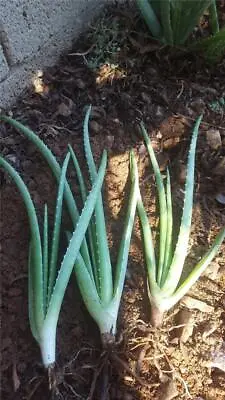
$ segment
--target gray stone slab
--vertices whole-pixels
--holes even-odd
[[[94,10],[99,9],[100,5],[108,0],[52,0],[0,0],[0,17],[4,30],[7,34],[7,38],[10,56],[10,64],[16,64],[26,62],[36,56],[43,46],[55,44],[57,46],[59,41],[63,39],[66,41],[68,37],[74,36],[79,26],[90,19]]]
[[[4,0],[0,0],[0,41],[4,46],[10,70],[3,70],[7,73],[2,75],[6,79],[0,82],[0,108],[7,108],[14,104],[16,100],[23,90],[32,83],[32,78],[38,70],[42,70],[46,67],[55,64],[58,58],[61,53],[70,49],[73,42],[79,34],[87,29],[92,20],[100,11],[102,6],[113,1],[109,0]]]

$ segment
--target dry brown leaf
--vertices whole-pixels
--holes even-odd
[[[190,309],[196,309],[202,312],[209,313],[213,313],[214,309],[215,308],[211,306],[200,300],[193,298],[189,296],[184,296],[181,302],[182,304],[183,305]]]

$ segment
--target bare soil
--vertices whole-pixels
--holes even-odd
[[[112,262],[116,261],[123,223],[129,186],[129,150],[134,147],[139,167],[141,189],[154,231],[156,233],[158,218],[154,179],[138,124],[143,120],[152,139],[162,172],[169,166],[172,174],[173,202],[175,217],[178,224],[182,209],[185,167],[193,124],[199,114],[204,112],[204,118],[200,128],[196,161],[195,190],[190,252],[186,267],[190,268],[208,248],[225,221],[225,108],[222,103],[214,103],[225,96],[225,59],[218,66],[207,66],[203,58],[191,55],[181,50],[172,51],[153,42],[134,9],[116,6],[106,11],[75,44],[69,55],[64,55],[56,66],[38,74],[31,87],[8,113],[34,130],[52,150],[61,162],[65,156],[68,142],[72,145],[81,163],[83,171],[87,170],[83,154],[82,125],[87,105],[93,104],[90,131],[93,152],[97,162],[104,148],[108,149],[108,167],[104,190],[105,207]],[[145,284],[145,269],[139,224],[137,219],[133,236],[124,293],[118,321],[118,342],[115,352],[118,359],[111,364],[107,397],[103,397],[101,379],[97,380],[94,394],[88,398],[96,369],[100,368],[101,346],[97,328],[85,309],[73,277],[67,291],[58,327],[58,392],[55,397],[61,399],[81,399],[168,400],[173,399],[224,400],[225,393],[225,242],[209,268],[185,299],[169,312],[160,329],[153,329],[149,322],[149,305]],[[29,329],[27,295],[27,266],[29,230],[26,212],[14,184],[1,170],[1,357],[1,399],[49,399],[47,377],[40,365],[40,353]],[[28,186],[40,216],[46,201],[54,214],[55,183],[47,166],[35,149],[27,140],[9,126],[1,123],[0,128],[1,153],[20,172]],[[74,192],[79,196],[78,186],[71,170],[70,176]]]

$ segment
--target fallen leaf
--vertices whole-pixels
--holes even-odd
[[[202,312],[209,313],[213,313],[214,309],[215,308],[211,306],[200,300],[193,298],[189,296],[184,296],[181,303],[185,306],[190,309],[197,309]]]

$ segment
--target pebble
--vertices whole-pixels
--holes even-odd
[[[147,154],[147,150],[145,145],[143,144],[142,143],[139,147],[138,151],[140,156],[142,156],[142,157],[146,155]]]
[[[16,156],[17,155],[11,154],[9,154],[5,157],[8,162],[12,164],[16,165],[18,160]]]
[[[68,105],[63,102],[58,106],[58,114],[63,116],[65,117],[69,117],[71,115],[72,111],[73,104],[72,100],[69,100],[68,103]]]
[[[100,129],[101,129],[101,125],[96,121],[95,120],[91,120],[89,123],[90,128],[92,131],[92,132],[96,134],[99,133]]]
[[[215,197],[215,198],[217,201],[218,202],[223,205],[225,205],[225,194],[221,193],[218,193]]]
[[[110,149],[112,148],[114,142],[114,138],[115,139],[113,135],[107,135],[105,139],[106,145],[107,148]]]
[[[191,101],[190,108],[199,113],[202,113],[204,111],[205,107],[205,103],[203,99],[199,98],[194,101],[192,103]]]
[[[222,142],[220,132],[219,130],[211,129],[210,129],[206,132],[206,136],[207,142],[208,144],[211,149],[216,150],[222,146]]]
[[[162,106],[158,105],[157,105],[155,113],[156,117],[161,118],[164,116],[165,112],[165,110]]]
[[[86,83],[81,79],[79,78],[75,80],[75,83],[76,87],[82,90],[86,88]]]

